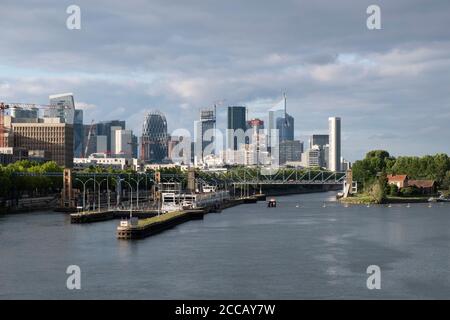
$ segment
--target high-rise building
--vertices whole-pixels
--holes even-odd
[[[92,154],[95,153],[99,152],[97,148],[97,140],[98,138],[96,132],[97,132],[96,128],[96,124],[92,124],[94,125],[83,125],[83,157],[87,157]],[[105,141],[105,147],[102,152],[106,150],[106,138]]]
[[[73,125],[73,134],[74,140],[73,144],[75,157],[80,157],[83,155],[84,139],[83,116],[83,110],[75,109],[75,105],[74,100],[73,93],[65,93],[61,94],[50,95],[49,98],[50,107],[44,111],[44,118],[59,118],[61,122]]]
[[[329,139],[329,135],[325,134],[314,134],[310,137],[309,142],[309,148],[311,149],[315,148],[319,150],[320,154],[320,161],[319,166],[322,167],[328,168],[328,151]]]
[[[341,118],[337,117],[330,117],[329,120],[329,164],[328,169],[332,171],[341,171]]]
[[[280,142],[287,141],[293,141],[294,139],[294,118],[288,114],[287,113],[281,117],[276,118],[276,129],[278,130],[279,134],[279,140]]]
[[[142,132],[141,143],[141,159],[146,162],[151,163],[161,163],[168,155],[168,141],[167,122],[165,117],[162,113],[158,111],[154,111],[147,114],[144,120]]]
[[[115,147],[114,154],[117,155],[124,157],[132,158],[132,137],[133,135],[131,130],[115,130]]]
[[[98,137],[102,136],[106,136],[106,150],[102,144],[103,142],[103,138],[101,138],[101,143],[97,147],[97,152],[100,152],[110,154],[114,152],[115,130],[125,130],[126,126],[125,121],[119,120],[113,120],[101,122],[96,124],[96,136]]]
[[[303,152],[303,142],[296,140],[291,141],[288,140],[280,142],[279,147],[279,153],[280,157],[279,160],[279,164],[284,164],[287,162],[296,162],[301,160],[301,155]]]
[[[54,117],[49,119],[44,119],[44,122],[36,123],[12,123],[12,129],[14,133],[14,147],[23,148],[27,150],[40,150],[49,155],[49,159],[56,162],[59,165],[70,169],[73,165],[73,124],[62,123],[58,117],[57,121],[53,121]]]
[[[57,117],[61,119],[61,123],[62,122],[69,124],[74,124],[75,112],[75,105],[73,95],[72,93],[65,93],[61,94],[57,94],[49,96],[50,107],[44,111],[44,118],[53,118]]]
[[[39,116],[39,112],[38,108],[34,108],[26,109],[19,106],[12,106],[10,109],[10,113],[11,117],[15,118],[16,123],[17,122],[23,122],[24,119],[36,119],[36,123]]]
[[[309,140],[309,148],[311,149],[315,145],[322,147],[328,144],[329,144],[329,135],[327,134],[312,134]]]
[[[84,152],[84,135],[83,114],[83,110],[79,109],[75,109],[74,118],[73,128],[74,140],[74,157],[82,157]]]
[[[250,143],[251,143],[250,149],[253,153],[253,160],[252,164],[260,165],[261,164],[265,164],[265,158],[267,158],[267,138],[264,126],[264,121],[256,118],[248,121],[247,125],[251,130],[251,139]]]
[[[280,101],[269,110],[268,138],[269,144],[268,143],[269,149],[272,147],[272,144],[287,140],[294,140],[294,118],[287,114],[287,99],[285,93],[281,101]],[[278,139],[276,139],[275,132],[277,131]]]
[[[247,127],[246,118],[246,111],[247,111],[245,106],[228,106],[227,123],[227,138],[228,148],[234,150],[238,150],[238,146],[239,142],[237,138],[234,134],[236,130],[241,129],[244,133]]]
[[[210,136],[206,136],[206,133],[209,131],[211,134],[211,130],[214,130],[216,125],[216,118],[215,109],[204,109],[200,111],[200,123],[199,121],[200,128],[199,132],[200,136],[202,149],[201,152],[201,156],[203,160],[204,154],[205,156],[204,152],[207,146],[214,142],[214,138]]]
[[[134,159],[137,159],[138,157],[138,138],[137,136],[133,134],[132,137],[132,155]]]

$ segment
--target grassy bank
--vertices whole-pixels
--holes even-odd
[[[155,216],[151,218],[144,219],[140,219],[138,222],[137,228],[143,228],[153,224],[163,222],[182,215],[186,214],[186,212],[184,211],[175,211],[167,213],[163,214],[158,215],[160,216]]]
[[[393,196],[387,196],[387,198],[382,201],[382,204],[391,203],[424,203],[428,202],[429,196],[413,196],[409,197]],[[351,197],[339,199],[342,203],[355,204],[374,204],[378,203],[370,196],[365,194],[359,194]]]

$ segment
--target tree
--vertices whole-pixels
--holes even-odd
[[[368,193],[371,198],[373,202],[378,203],[378,204],[383,203],[386,197],[385,190],[381,182],[382,181],[376,180],[371,186]]]
[[[394,184],[390,184],[388,190],[390,196],[398,196],[399,192],[399,190],[397,186],[397,185]]]

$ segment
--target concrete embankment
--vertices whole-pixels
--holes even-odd
[[[90,223],[110,220],[114,219],[129,218],[130,216],[130,211],[123,210],[117,211],[119,210],[105,210],[98,212],[93,211],[91,212],[73,213],[69,216],[71,216],[71,223]],[[137,211],[133,210],[132,216],[140,219],[144,219],[153,217],[158,215],[158,212],[155,210],[141,210]]]
[[[59,198],[56,194],[51,196],[39,197],[27,198],[23,198],[16,201],[10,200],[4,200],[0,202],[0,213],[2,214],[19,213],[23,213],[35,211],[52,210],[59,205]]]
[[[180,224],[191,220],[202,219],[205,214],[212,212],[219,212],[224,209],[239,205],[245,203],[253,203],[259,200],[265,200],[265,195],[259,195],[246,198],[229,200],[224,202],[219,206],[212,206],[196,209],[185,210],[167,213],[147,219],[138,220],[136,225],[131,225],[129,221],[125,223],[127,225],[117,227],[117,238],[126,240],[135,239],[139,239],[154,235]]]

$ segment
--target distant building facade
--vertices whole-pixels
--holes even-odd
[[[296,140],[288,141],[290,140],[286,140],[279,143],[279,164],[283,165],[287,163],[288,162],[293,162],[300,161],[301,159],[301,155],[303,152],[303,142]]]
[[[12,123],[12,129],[14,133],[14,147],[23,148],[27,150],[42,150],[48,154],[50,160],[55,161],[58,165],[70,168],[73,166],[73,160],[74,156],[73,151],[73,125],[59,122],[59,117],[57,121],[53,121],[49,119],[42,123]]]

